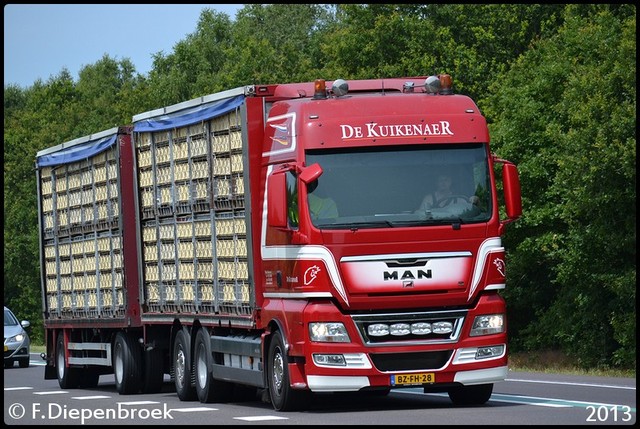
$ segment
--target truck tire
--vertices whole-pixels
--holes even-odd
[[[183,330],[179,330],[175,336],[172,358],[172,363],[174,375],[174,381],[177,394],[180,400],[185,401],[194,401],[197,397],[196,390],[192,383],[193,366],[191,360],[189,339]]]
[[[459,406],[464,406],[483,405],[490,399],[493,389],[493,384],[485,384],[481,385],[463,386],[453,388],[448,391],[449,396],[454,405]]]
[[[113,357],[113,366],[115,382],[117,390],[120,394],[125,395],[138,393],[141,387],[141,347],[138,345],[133,336],[124,332],[118,332],[114,340]]]
[[[161,391],[164,379],[163,357],[161,349],[154,348],[150,350],[144,351],[142,378],[142,393],[157,393]]]
[[[58,335],[56,350],[56,369],[59,386],[63,389],[71,389],[79,387],[80,375],[79,369],[66,366],[65,352],[64,337],[62,331]]]
[[[284,341],[280,332],[276,330],[270,342],[267,363],[267,380],[271,403],[275,410],[280,411],[291,411],[301,409],[308,397],[310,392],[305,390],[295,390],[291,388],[288,366],[288,359],[285,350]]]
[[[219,379],[214,379],[209,369],[212,358],[209,334],[206,329],[199,329],[196,335],[194,358],[195,385],[198,398],[202,403],[221,402],[226,402],[231,399],[233,392],[233,384]]]

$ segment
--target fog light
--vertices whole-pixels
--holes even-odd
[[[397,323],[390,326],[390,334],[396,336],[401,336],[410,334],[411,330],[411,328],[409,324],[403,323]]]
[[[490,358],[497,357],[501,356],[504,352],[504,345],[497,345],[499,346],[478,347],[476,354],[476,359],[485,359]]]
[[[417,323],[413,323],[411,326],[411,333],[415,335],[426,335],[431,333],[431,324],[429,323],[423,322],[419,322]]]
[[[315,364],[319,366],[346,366],[346,360],[342,354],[313,354],[313,359]]]
[[[370,336],[385,336],[389,334],[389,326],[385,324],[372,324],[367,327],[367,331]]]
[[[453,330],[453,324],[449,322],[445,322],[444,321],[440,322],[436,322],[432,323],[432,329],[433,333],[438,334],[447,334],[452,332]]]

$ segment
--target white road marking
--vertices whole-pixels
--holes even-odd
[[[175,412],[191,412],[210,411],[216,411],[220,410],[216,408],[200,407],[193,407],[191,408],[185,408],[171,409],[168,411]]]
[[[67,391],[42,391],[40,392],[33,392],[33,394],[38,395],[42,395],[59,394],[63,394],[70,393]]]
[[[260,421],[279,420],[284,420],[289,419],[285,417],[273,416],[252,416],[250,417],[235,417],[233,418],[237,420],[250,421]]]
[[[72,397],[72,399],[83,400],[102,399],[106,399],[111,398],[111,396],[97,395],[93,396],[80,396]]]
[[[4,391],[8,391],[25,390],[29,390],[34,388],[32,387],[8,387],[10,388],[5,387],[4,390]]]

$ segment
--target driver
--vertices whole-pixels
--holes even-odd
[[[440,174],[437,178],[437,186],[435,191],[431,194],[427,194],[424,198],[419,208],[419,210],[425,211],[434,208],[441,208],[459,201],[478,205],[479,199],[476,195],[469,197],[463,196],[465,195],[454,194],[452,190],[452,179],[450,175],[446,174]]]

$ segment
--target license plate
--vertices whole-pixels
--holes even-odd
[[[428,384],[435,383],[435,373],[418,373],[416,374],[399,374],[391,376],[391,386],[409,385],[413,385]]]

